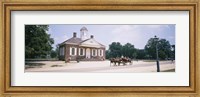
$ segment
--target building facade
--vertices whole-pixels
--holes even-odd
[[[68,62],[69,61],[101,61],[105,60],[105,46],[95,40],[93,35],[91,35],[88,39],[88,29],[86,27],[82,27],[80,30],[80,38],[77,37],[77,33],[75,31],[73,34],[72,38],[69,39],[65,41],[60,44],[59,45],[59,58],[60,60],[64,60]]]

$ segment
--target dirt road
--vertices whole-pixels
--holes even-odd
[[[131,72],[156,72],[157,68],[156,66],[156,62],[150,62],[138,61],[134,61],[133,60],[132,65],[127,63],[127,65],[123,66],[122,64],[119,66],[114,66],[114,64],[111,64],[113,66],[110,66],[110,63],[109,61],[101,61],[83,62],[78,62],[80,63],[74,62],[66,63],[63,61],[42,61],[37,63],[42,63],[47,64],[38,68],[33,68],[25,69],[25,72],[100,72],[98,73],[105,72],[105,73],[110,72],[122,73]],[[160,61],[160,70],[162,71],[171,70],[175,69],[175,63],[173,63],[170,61]]]

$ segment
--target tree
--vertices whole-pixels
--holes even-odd
[[[122,55],[122,51],[121,53],[122,47],[122,45],[118,42],[113,42],[113,43],[109,45],[110,54],[109,52],[110,57],[121,57]]]
[[[156,59],[156,39],[154,38],[150,38],[145,46],[145,50],[147,51],[147,55],[149,55],[149,57],[153,57],[151,58]]]
[[[135,54],[136,51],[134,47],[135,46],[129,43],[127,43],[123,46],[122,47],[122,54],[124,57],[135,58],[136,56],[136,52]]]
[[[137,57],[137,53],[135,48],[133,47],[135,46],[130,43],[126,43],[125,45],[122,45],[118,42],[112,42],[109,46],[109,50],[106,51],[106,56],[107,60],[109,58],[114,58],[124,56],[124,57],[135,58]]]
[[[144,49],[137,49],[136,52],[137,54],[136,59],[146,59],[147,56],[145,55],[147,55]],[[146,56],[146,57],[145,58],[145,56]]]
[[[172,49],[171,47],[171,58],[175,59],[175,45],[171,45]]]
[[[56,50],[52,50],[51,53],[51,58],[57,58],[58,56]]]
[[[59,54],[59,44],[56,45],[56,50],[55,50],[58,58]]]
[[[110,59],[111,58],[110,54],[110,50],[106,50],[106,59]]]
[[[50,54],[53,47],[51,46],[54,42],[53,38],[50,38],[50,34],[45,33],[48,31],[48,25],[25,25],[25,57],[28,58],[39,58],[44,57]]]
[[[171,44],[169,43],[170,42],[165,39],[160,39],[159,42],[158,49],[159,53],[159,57],[162,59],[170,58],[171,56]]]
[[[156,59],[156,43],[158,47],[158,52],[160,60],[161,59],[165,59],[170,57],[171,51],[171,46],[169,42],[170,41],[165,40],[167,39],[162,39],[156,38],[158,39],[154,38],[150,38],[145,46],[145,51],[147,51],[147,53],[151,59]]]

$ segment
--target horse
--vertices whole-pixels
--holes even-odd
[[[128,64],[132,65],[132,60],[130,58],[126,58],[125,56],[125,58],[121,58],[121,59],[123,63],[123,65],[126,65],[126,63],[130,63]]]
[[[117,66],[116,63],[118,63],[118,66],[119,66],[121,62],[121,58],[110,58],[110,67],[112,62],[113,64],[114,62],[114,66]]]
[[[128,64],[132,65],[132,60],[129,58],[125,58],[127,57],[123,58],[110,58],[110,67],[112,62],[113,64],[114,62],[114,66],[120,66],[121,63],[123,63],[123,65],[126,65],[126,63],[130,63]],[[118,65],[115,64],[118,63]]]

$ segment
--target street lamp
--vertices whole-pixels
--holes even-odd
[[[157,72],[160,72],[159,60],[158,53],[158,45],[157,47],[158,43],[158,39],[156,35],[154,38],[156,41],[156,56],[157,68]]]

